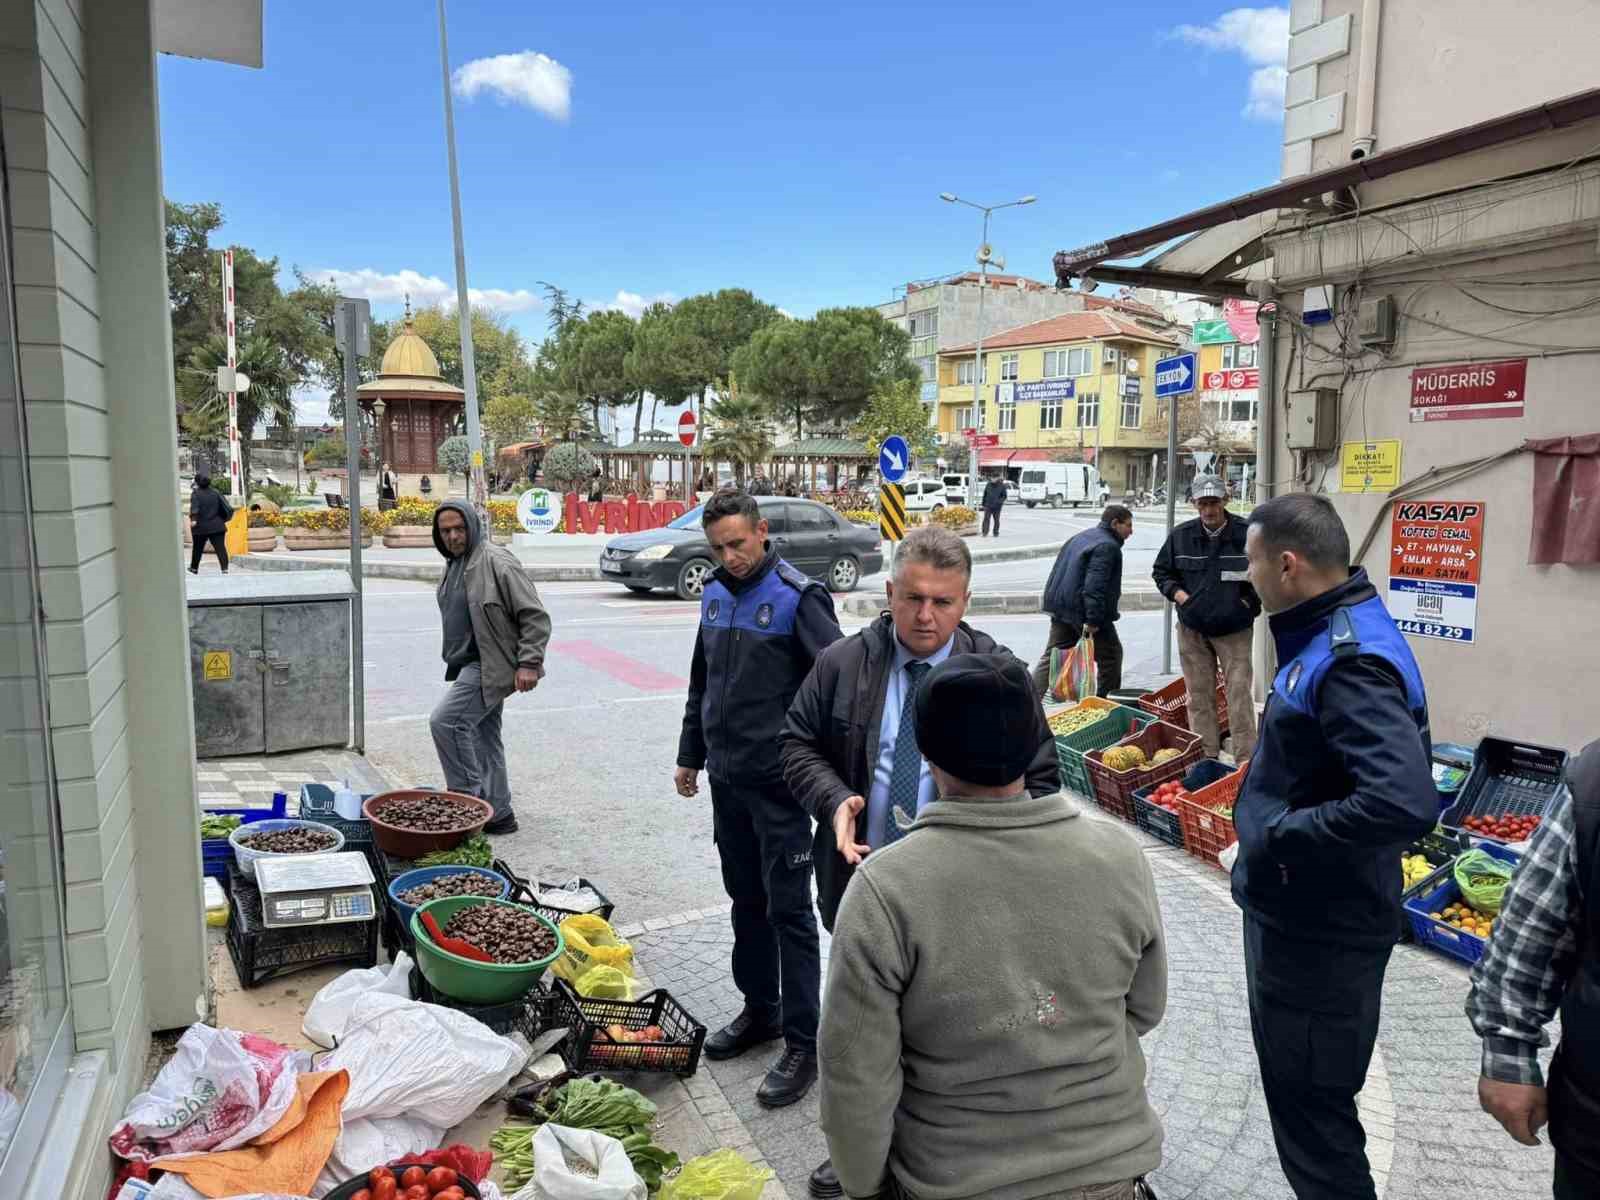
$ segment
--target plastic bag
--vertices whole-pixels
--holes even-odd
[[[594,966],[582,975],[575,985],[575,990],[584,997],[630,1001],[634,999],[634,981],[617,968],[602,964]]]
[[[1092,639],[1085,635],[1070,649],[1063,652],[1059,646],[1051,650],[1051,697],[1058,702],[1075,702],[1096,696],[1096,670],[1094,646]]]
[[[346,1115],[343,1129],[324,1168],[312,1189],[313,1197],[325,1196],[342,1182],[368,1171],[371,1167],[405,1158],[437,1145],[446,1131],[415,1116],[351,1119]]]
[[[228,924],[230,909],[228,900],[219,881],[213,877],[205,876],[203,882],[203,891],[205,923],[208,927],[221,928]]]
[[[1464,898],[1474,909],[1492,916],[1500,911],[1504,894],[1514,871],[1514,865],[1497,858],[1480,849],[1475,849],[1457,856],[1453,866],[1454,879]]]
[[[551,969],[584,995],[583,977],[597,966],[613,967],[624,977],[628,984],[628,995],[619,998],[631,1000],[636,973],[633,966],[633,950],[630,944],[618,936],[607,921],[593,914],[582,914],[567,917],[559,926],[565,942],[564,952]],[[608,976],[608,986],[615,987],[615,980]]]
[[[344,1036],[352,1007],[360,996],[369,992],[379,992],[410,998],[409,976],[412,965],[410,957],[402,951],[391,965],[351,970],[341,974],[318,991],[308,1007],[302,1022],[302,1032],[311,1042],[332,1050]]]
[[[620,1141],[595,1131],[545,1123],[533,1137],[535,1167],[532,1195],[538,1200],[647,1200],[647,1186],[636,1173]],[[582,1160],[598,1173],[594,1178],[579,1174],[566,1164],[568,1156]]]
[[[774,1172],[765,1168],[758,1168],[730,1149],[723,1149],[687,1162],[674,1179],[665,1181],[658,1200],[758,1200],[767,1182],[774,1177]]]
[[[274,1126],[289,1108],[296,1091],[295,1077],[309,1062],[308,1057],[266,1038],[196,1023],[184,1033],[173,1055],[147,1090],[132,1098],[121,1124],[110,1135],[111,1150],[123,1158],[147,1162],[165,1155],[227,1150],[241,1146]]]

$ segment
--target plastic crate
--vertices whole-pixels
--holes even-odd
[[[1425,890],[1418,891],[1404,900],[1403,907],[1415,942],[1471,965],[1481,958],[1486,948],[1486,940],[1433,919],[1430,914],[1460,900],[1460,892],[1449,865],[1442,867],[1424,882],[1431,885]],[[1492,856],[1515,865],[1521,862],[1521,855],[1502,845],[1490,842],[1478,847]]]
[[[1092,785],[1095,803],[1106,811],[1130,823],[1134,822],[1134,792],[1180,776],[1203,756],[1199,736],[1158,720],[1123,739],[1117,746],[1137,746],[1144,752],[1147,762],[1161,749],[1177,749],[1178,755],[1158,765],[1132,768],[1124,771],[1114,771],[1104,765],[1103,756],[1109,747],[1094,750],[1084,754],[1084,766]]]
[[[1470,774],[1474,755],[1473,749],[1457,743],[1434,743],[1432,747],[1432,772],[1439,801],[1439,810],[1441,814],[1456,801]]]
[[[1134,793],[1134,811],[1135,823],[1140,830],[1176,848],[1183,849],[1185,844],[1181,821],[1179,815],[1154,804],[1149,797],[1158,784],[1140,789]]]
[[[1054,736],[1063,788],[1092,798],[1092,787],[1083,763],[1084,753],[1112,745],[1154,722],[1153,717],[1137,709],[1098,698],[1092,698],[1055,711],[1070,711],[1074,708],[1099,708],[1109,713],[1106,717],[1072,733]]]
[[[1161,687],[1140,697],[1138,703],[1140,708],[1159,720],[1189,731],[1187,688],[1184,678],[1180,677]],[[1224,679],[1220,672],[1217,676],[1216,701],[1220,736],[1226,736],[1230,733]]]
[[[417,967],[413,965],[409,978],[412,997],[420,1001],[450,1008],[472,1017],[499,1034],[519,1033],[531,1043],[542,1032],[557,1024],[557,996],[543,981],[525,996],[517,1000],[497,1005],[472,1005],[455,999],[433,989]]]
[[[381,884],[384,902],[381,913],[381,936],[385,950],[392,960],[402,950],[415,959],[415,942],[410,930],[409,922],[402,920],[397,907],[387,899],[387,881]],[[538,914],[559,927],[561,921],[572,914],[533,904],[530,895],[513,881],[512,888],[506,899],[529,906]],[[504,864],[498,862],[492,869],[504,875]],[[470,871],[476,868],[464,866],[460,870]],[[400,860],[388,860],[392,864]]]
[[[624,1071],[671,1072],[682,1077],[696,1073],[708,1030],[666,991],[657,989],[634,1001],[580,997],[562,978],[555,979],[555,1022],[567,1025],[571,1032],[559,1050],[571,1071]],[[606,1027],[615,1024],[634,1032],[655,1025],[663,1031],[666,1040],[655,1043],[615,1043],[606,1032]]]
[[[532,884],[526,877],[518,876],[503,859],[494,859],[490,868],[510,880],[512,889],[509,899],[530,906],[547,915],[559,926],[560,922],[567,917],[579,914],[578,910],[565,908],[537,900],[534,893],[534,886],[541,890],[554,889],[561,885],[545,881]],[[593,882],[580,876],[578,880],[580,885],[591,889],[601,901],[599,907],[589,911],[607,921],[611,920],[615,906]]]
[[[239,816],[243,824],[272,819],[284,819],[287,814],[287,797],[285,793],[274,793],[273,803],[266,807],[245,808],[224,806],[202,806],[201,811],[206,814]],[[203,874],[226,882],[229,866],[234,860],[233,848],[227,837],[202,839]]]
[[[364,967],[376,965],[380,922],[373,920],[284,928],[264,927],[260,894],[255,883],[230,864],[226,885],[232,911],[225,939],[242,987],[248,989],[276,976],[316,966],[347,962]],[[381,903],[382,897],[374,891],[374,903]]]
[[[1564,750],[1486,736],[1476,749],[1472,770],[1457,799],[1441,816],[1441,824],[1450,829],[1460,829],[1465,818],[1472,816],[1532,815],[1544,816],[1563,779],[1568,755]],[[1474,832],[1472,835],[1500,845],[1502,841]]]
[[[1189,796],[1178,803],[1185,837],[1185,849],[1193,856],[1220,868],[1219,854],[1238,839],[1232,816],[1217,811],[1224,808],[1232,809],[1237,800],[1248,769],[1248,764],[1242,767],[1230,768],[1216,760],[1206,760],[1201,764],[1212,777],[1212,781],[1188,788]]]

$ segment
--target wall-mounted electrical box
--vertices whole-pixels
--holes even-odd
[[[1384,296],[1362,302],[1358,309],[1356,328],[1357,339],[1364,346],[1391,345],[1395,339],[1396,306],[1392,297]]]
[[[1330,450],[1334,448],[1337,434],[1338,390],[1330,388],[1316,388],[1289,392],[1287,397],[1285,431],[1286,444],[1290,450]]]

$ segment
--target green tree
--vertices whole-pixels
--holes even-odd
[[[437,461],[446,471],[448,476],[467,474],[470,461],[470,455],[467,438],[462,435],[455,435],[444,440],[437,449]]]
[[[673,306],[658,301],[648,307],[637,322],[632,347],[624,363],[632,385],[640,392],[639,412],[636,416],[636,429],[642,416],[642,395],[647,392],[654,398],[656,405],[665,404],[670,408],[680,407],[695,389],[697,377],[691,368],[690,361],[696,351],[685,344],[687,337],[684,327],[675,319]],[[653,410],[652,426],[656,423]]]
[[[538,416],[535,404],[528,396],[516,392],[493,397],[483,408],[482,429],[494,446],[498,448],[533,439]]]
[[[640,394],[627,369],[627,358],[633,347],[637,323],[624,313],[616,311],[597,311],[589,314],[583,321],[584,331],[577,355],[578,391],[588,399],[593,408],[595,426],[599,428],[601,406],[618,409],[637,400]],[[636,409],[635,439],[639,431],[638,422],[639,410]]]
[[[852,429],[857,437],[866,442],[874,456],[886,437],[897,434],[906,439],[914,456],[921,458],[934,457],[936,445],[934,430],[930,427],[927,409],[921,402],[919,383],[913,380],[897,379],[881,385],[873,394],[865,411]]]
[[[583,300],[573,300],[567,290],[549,282],[541,280],[538,285],[545,291],[549,333],[555,334],[570,321],[580,319],[584,316],[585,306]]]
[[[251,335],[239,341],[235,365],[250,379],[250,388],[237,398],[242,474],[247,490],[250,477],[252,437],[257,424],[263,421],[282,426],[293,426],[294,414],[291,392],[297,378],[283,349],[265,336]],[[227,364],[226,339],[218,333],[192,349],[188,363],[178,378],[179,393],[186,410],[200,410],[211,415],[219,413],[226,428],[227,397],[215,390],[216,369]]]
[[[542,467],[547,486],[559,492],[586,489],[598,466],[594,456],[581,446],[573,443],[568,443],[551,448],[544,457]]]
[[[707,406],[705,414],[708,426],[704,442],[706,457],[714,461],[725,460],[733,464],[736,482],[743,488],[746,466],[754,467],[766,461],[774,447],[765,407],[753,397],[730,394],[718,398]]]
[[[802,439],[806,420],[815,415],[817,407],[814,386],[812,327],[810,322],[783,319],[759,329],[747,344],[734,354],[732,369],[742,390],[760,399],[774,419],[793,427],[796,441]]]
[[[696,381],[692,391],[703,392],[718,382],[727,380],[733,368],[733,358],[739,349],[748,344],[757,331],[781,319],[775,307],[759,300],[746,289],[723,289],[717,292],[692,296],[678,304],[673,311],[674,320],[683,332],[680,344],[688,354],[684,370]]]
[[[864,412],[875,392],[884,385],[899,380],[915,380],[921,377],[908,356],[910,342],[908,334],[872,308],[856,307],[820,310],[812,320],[811,341],[812,385],[817,404],[830,421],[852,422]]]

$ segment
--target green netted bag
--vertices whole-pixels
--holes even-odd
[[[1455,859],[1453,869],[1454,879],[1464,898],[1473,908],[1490,915],[1499,914],[1504,894],[1514,871],[1514,865],[1494,857],[1479,848],[1462,854]]]
[[[687,1162],[675,1178],[665,1182],[659,1200],[758,1200],[766,1182],[774,1177],[773,1171],[755,1166],[730,1149],[722,1149]]]

